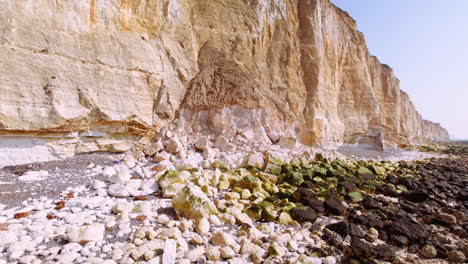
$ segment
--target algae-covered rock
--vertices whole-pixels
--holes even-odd
[[[187,182],[188,178],[190,175],[190,173],[186,171],[181,172],[181,171],[172,170],[168,170],[161,176],[158,182],[163,192],[164,197],[172,198],[170,197],[172,197],[184,187]]]
[[[357,172],[358,175],[362,177],[362,176],[367,175],[373,175],[372,170],[371,172],[368,168],[364,167],[360,167]]]
[[[262,218],[268,221],[276,221],[274,220],[278,217],[278,213],[274,206],[271,202],[265,201],[263,201],[258,204],[259,208],[261,208],[261,214]]]
[[[274,256],[281,257],[285,255],[286,253],[284,248],[276,243],[272,243],[268,248],[268,252],[270,256]]]
[[[262,209],[258,206],[254,206],[250,207],[245,211],[248,216],[255,221],[258,220],[260,220],[262,217]]]
[[[288,224],[293,221],[292,217],[290,216],[291,215],[285,212],[281,212],[278,218],[278,222],[282,224]]]
[[[364,194],[363,196],[362,192],[358,191],[355,191],[351,192],[347,194],[350,199],[354,202],[359,202],[363,200],[364,198]]]
[[[209,215],[217,213],[217,210],[214,204],[208,198],[201,188],[193,184],[189,184],[176,194],[172,199],[172,204],[175,210],[181,215],[191,219],[207,218]]]
[[[296,187],[300,186],[304,181],[302,174],[300,172],[296,172],[292,171],[284,175],[282,181]]]
[[[370,165],[369,167],[368,165],[368,168],[373,174],[378,175],[384,175],[385,173],[385,169],[379,166],[374,165]]]

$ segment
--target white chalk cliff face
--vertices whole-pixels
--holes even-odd
[[[66,137],[72,132],[97,131],[106,133],[114,138],[145,135],[166,126],[175,120],[184,120],[184,128],[195,131],[211,130],[222,134],[224,130],[255,129],[264,132],[277,131],[295,135],[304,145],[334,147],[344,143],[355,143],[369,135],[382,134],[386,144],[395,145],[430,138],[447,138],[449,133],[439,125],[422,119],[407,95],[399,89],[399,82],[390,68],[369,54],[363,35],[357,30],[355,20],[326,0],[88,0],[3,0],[0,4],[0,135],[30,134],[46,136],[55,135]],[[84,147],[81,152],[102,148],[107,142]]]

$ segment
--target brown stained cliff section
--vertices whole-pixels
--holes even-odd
[[[90,0],[90,27],[93,28],[96,23],[96,0]]]

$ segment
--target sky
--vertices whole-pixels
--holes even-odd
[[[449,131],[451,138],[468,139],[468,0],[332,0],[333,3],[350,14],[357,22],[359,31],[364,33],[370,53],[378,57],[381,62],[392,67],[396,75],[400,80],[401,89],[407,92],[410,96],[417,109],[425,119],[440,123]]]

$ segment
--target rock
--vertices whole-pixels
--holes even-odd
[[[204,234],[208,233],[210,228],[210,224],[207,218],[202,218],[198,220],[195,227],[196,231],[200,234]]]
[[[333,197],[328,199],[323,203],[325,211],[331,214],[338,215],[342,215],[346,210],[346,208],[341,200],[335,197]]]
[[[105,188],[107,186],[104,182],[97,180],[93,180],[91,184],[91,188],[95,190]]]
[[[168,160],[171,158],[171,154],[170,154],[167,152],[164,151],[156,154],[155,153],[153,160],[158,163],[163,161]]]
[[[217,213],[216,207],[213,203],[199,187],[193,184],[188,184],[172,198],[172,205],[177,212],[179,214],[186,217],[191,219],[208,218],[212,214]]]
[[[299,206],[301,207],[296,207],[291,210],[290,212],[293,219],[299,221],[308,221],[313,222],[317,218],[317,214],[316,213],[313,209],[308,206]]]
[[[372,242],[376,241],[379,237],[379,232],[375,228],[370,228],[368,231],[367,235],[366,233],[366,239],[371,242]]]
[[[335,257],[331,256],[327,256],[324,260],[323,263],[326,264],[336,264],[336,260]]]
[[[268,221],[275,221],[278,215],[278,213],[273,204],[267,201],[263,201],[258,204],[258,208],[260,208],[261,218],[262,218]],[[250,214],[252,215],[248,215],[254,219],[256,219],[255,215],[254,214]]]
[[[216,261],[220,259],[221,255],[219,248],[220,247],[210,246],[207,250],[205,254],[208,259],[208,260],[212,261]]]
[[[457,224],[457,220],[455,216],[449,214],[443,213],[439,213],[436,218],[437,221],[443,224],[448,225],[455,225]]]
[[[165,244],[161,262],[163,264],[175,264],[175,260],[177,256],[177,252],[176,251],[177,247],[177,243],[176,240],[170,239],[169,239],[165,241]]]
[[[127,197],[130,195],[128,190],[123,186],[120,184],[113,184],[108,187],[108,194],[112,196],[119,197]]]
[[[233,247],[236,245],[236,241],[234,237],[232,235],[225,232],[219,231],[217,231],[213,236],[211,239],[211,243],[216,246],[225,247]]]
[[[233,258],[235,255],[235,253],[231,247],[225,246],[220,249],[220,254],[222,258],[227,259]]]
[[[323,204],[325,204],[321,200],[310,197],[305,197],[300,200],[300,202],[303,204],[310,207],[316,211],[318,213],[319,213],[323,214],[325,211]]]
[[[161,141],[159,141],[148,145],[143,148],[143,152],[148,156],[152,157],[153,156],[158,152],[161,151],[164,147]]]
[[[437,251],[435,247],[431,245],[427,244],[421,248],[419,252],[421,256],[422,256],[429,259],[435,258],[437,255]]]
[[[285,182],[291,185],[296,186],[300,186],[304,181],[302,174],[300,172],[296,172],[292,171],[293,172],[288,172],[283,178],[283,182]]]
[[[190,262],[196,262],[205,252],[205,247],[197,247],[187,252],[186,257],[186,258],[190,260]]]
[[[195,144],[195,148],[198,150],[204,151],[210,148],[211,147],[211,143],[208,137],[201,137]]]
[[[0,247],[3,247],[8,245],[9,244],[16,242],[16,241],[18,238],[14,231],[0,231]]]
[[[281,147],[289,149],[294,149],[296,144],[296,139],[295,137],[282,135],[279,140],[278,143]]]
[[[448,259],[453,262],[458,263],[464,263],[466,260],[466,258],[462,251],[450,251],[447,255]]]
[[[99,241],[103,240],[104,236],[105,226],[102,224],[95,224],[86,226],[78,227],[71,227],[66,230],[67,237],[69,242],[76,242],[82,244],[84,244],[93,241]]]
[[[413,191],[415,192],[411,192],[404,194],[404,197],[408,200],[412,202],[419,203],[421,203],[425,201],[429,198],[429,195],[427,193],[420,191]]]
[[[355,191],[351,192],[347,194],[350,199],[354,202],[359,202],[363,200],[364,198],[364,194],[363,196],[362,192],[358,191]]]
[[[163,195],[166,197],[170,198],[175,196],[179,191],[183,189],[187,182],[187,180],[190,175],[190,173],[186,172],[182,172],[174,170],[168,170],[161,176],[158,182],[159,185],[163,191]]]
[[[419,243],[424,242],[427,236],[427,232],[424,226],[407,218],[403,218],[397,220],[390,224],[386,225],[386,228],[389,234],[396,236],[401,236],[406,238],[412,243]]]
[[[348,223],[342,221],[340,222],[339,222],[325,226],[330,230],[333,231],[338,234],[342,237],[346,237],[349,233]]]
[[[268,138],[270,139],[272,143],[277,143],[280,139],[280,135],[278,133],[274,132],[271,132],[267,133]]]
[[[276,243],[272,243],[268,248],[269,257],[270,256],[272,256],[283,257],[286,253],[285,249],[281,246]]]
[[[259,153],[255,153],[247,157],[247,165],[253,167],[255,167],[261,169],[265,166],[264,165],[265,162],[263,154]]]
[[[378,245],[373,248],[373,250],[372,250],[376,258],[384,261],[388,261],[390,262],[394,260],[396,255],[395,253],[395,249],[391,246],[390,245],[382,244],[383,245]]]
[[[214,146],[224,152],[229,153],[233,152],[236,148],[233,144],[228,141],[224,136],[219,136],[216,140]]]
[[[24,181],[28,182],[33,181],[41,181],[46,179],[49,175],[50,174],[46,171],[42,170],[40,171],[28,171],[23,174],[23,175],[18,177],[19,182],[20,181]]]
[[[361,258],[367,258],[371,256],[371,252],[372,248],[370,244],[360,239],[354,239],[354,237],[351,241],[351,248],[353,256]]]
[[[374,209],[379,209],[383,206],[373,198],[369,196],[367,196],[363,199],[362,204],[364,207],[365,208],[369,210]]]
[[[175,138],[171,138],[166,142],[165,147],[168,152],[172,154],[177,154],[182,151],[182,145],[179,140],[180,139]]]

